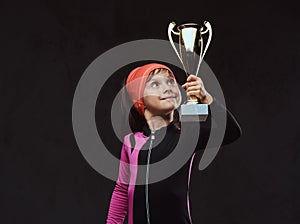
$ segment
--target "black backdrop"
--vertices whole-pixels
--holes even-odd
[[[211,21],[214,32],[213,39],[205,60],[213,70],[222,86],[228,108],[234,113],[243,130],[243,136],[232,144],[223,148],[207,169],[200,171],[194,166],[191,185],[191,200],[194,223],[212,224],[299,223],[296,214],[300,204],[297,198],[299,194],[299,115],[299,58],[300,50],[299,13],[295,3],[284,1],[277,2],[229,1],[139,1],[133,0],[121,1],[52,1],[21,1],[1,4],[1,92],[0,191],[0,223],[104,223],[114,182],[100,175],[86,162],[77,146],[72,129],[72,102],[75,89],[80,77],[92,61],[106,51],[120,44],[139,39],[167,39],[166,28],[172,19],[178,23]],[[102,137],[108,141],[111,137],[104,131],[108,126],[100,112],[106,100],[97,105],[97,123]],[[118,85],[111,85],[108,89],[115,91]],[[114,142],[118,153],[119,141]]]

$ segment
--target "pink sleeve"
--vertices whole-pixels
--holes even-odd
[[[128,194],[129,172],[129,161],[127,153],[125,144],[124,143],[121,152],[121,157],[120,161],[119,170],[118,180],[117,180],[112,194],[106,222],[106,224],[123,224],[124,221],[127,214],[128,208]]]

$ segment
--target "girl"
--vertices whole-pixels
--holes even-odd
[[[149,165],[160,161],[170,155],[177,145],[181,132],[177,109],[180,105],[181,101],[181,94],[174,75],[170,68],[164,65],[157,63],[151,63],[136,68],[132,70],[126,80],[126,89],[133,104],[130,115],[130,125],[134,133],[125,136],[121,154],[121,161],[131,165],[147,165],[146,171],[140,169],[136,166],[129,167],[120,162],[119,173],[118,179],[112,194],[106,222],[107,224],[111,224],[115,223],[120,224],[124,222],[126,215],[128,215],[128,224],[164,224],[168,223],[177,224],[191,224],[192,220],[190,212],[189,199],[189,184],[193,159],[195,154],[175,173],[169,177],[159,182],[148,184],[151,177],[151,170]],[[201,102],[209,105],[216,104],[227,112],[227,122],[225,134],[222,145],[230,143],[240,137],[241,133],[240,127],[230,112],[218,104],[217,100],[208,93],[205,89],[201,78],[193,75],[190,75],[182,86],[186,91],[187,96],[196,96]],[[211,126],[211,115],[201,126],[199,140],[194,151],[204,149],[208,140]],[[145,177],[145,185],[136,185],[136,180],[141,177]],[[193,133],[192,123],[189,129]]]

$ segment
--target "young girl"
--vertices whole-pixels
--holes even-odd
[[[121,160],[119,170],[119,176],[113,191],[106,221],[107,224],[111,224],[115,223],[120,224],[124,222],[126,215],[128,215],[128,224],[164,224],[168,223],[177,224],[191,224],[192,220],[190,212],[189,197],[189,187],[192,163],[195,154],[176,172],[169,177],[161,181],[149,184],[149,178],[151,178],[151,170],[149,165],[160,161],[168,156],[176,148],[181,132],[177,109],[180,105],[181,101],[181,94],[174,75],[170,68],[162,64],[155,63],[151,63],[136,68],[132,70],[126,80],[126,89],[133,103],[130,115],[130,125],[134,133],[125,136],[121,154]],[[190,75],[182,86],[186,91],[187,96],[195,96],[203,103],[210,105],[218,103],[216,99],[207,92],[201,79],[195,75]],[[227,114],[227,122],[225,134],[222,145],[231,143],[241,136],[241,129],[231,113],[225,109]],[[205,148],[210,133],[211,119],[207,119],[206,124],[201,126],[199,140],[194,150],[195,151]],[[145,184],[141,185],[134,184],[140,176],[145,177]],[[133,165],[147,165],[146,171],[138,168],[140,166],[127,166],[122,163]],[[192,125],[189,131],[193,132]]]

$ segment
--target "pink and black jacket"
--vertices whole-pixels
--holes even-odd
[[[145,193],[145,185],[135,185],[137,180],[145,177],[145,170],[139,170],[137,165],[146,165],[150,139],[149,137],[151,133],[148,127],[145,127],[143,131],[126,135],[122,146],[118,180],[117,180],[113,191],[106,221],[107,224],[122,224],[127,216],[128,220],[128,224],[142,224],[147,223]],[[195,154],[198,151],[205,148],[209,135],[211,127],[211,118],[205,124],[201,125],[199,140],[191,157],[179,170],[169,177],[161,181],[149,184],[149,201],[151,224],[169,223],[176,224],[192,224],[189,199],[189,189],[192,166]],[[160,129],[155,132],[155,143],[152,150],[150,164],[160,161],[168,156],[174,149],[178,143],[181,131],[173,121],[166,127]],[[241,129],[238,123],[232,114],[226,108],[214,102],[217,106],[226,110],[227,116],[227,122],[225,134],[222,145],[228,144],[234,141],[241,136]],[[188,135],[193,136],[193,125],[191,122]],[[150,179],[151,177],[151,168],[150,170]]]

